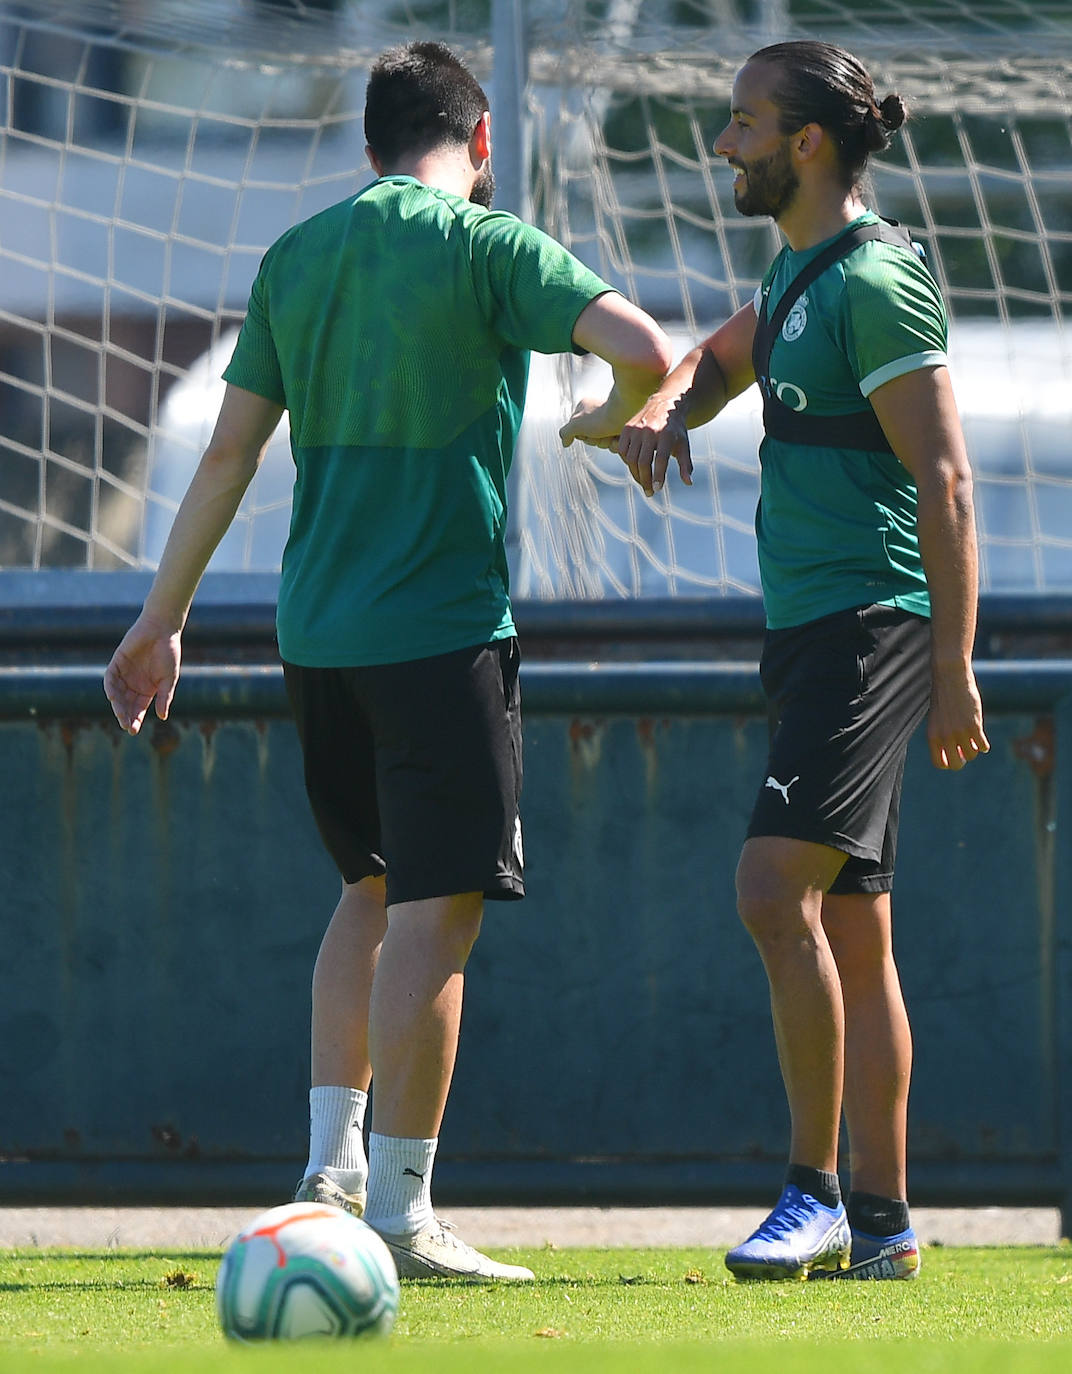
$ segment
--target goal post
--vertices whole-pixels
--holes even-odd
[[[912,114],[889,154],[872,162],[875,208],[908,224],[922,242],[951,309],[951,366],[975,467],[984,590],[1027,592],[1072,591],[1072,349],[1064,322],[1072,295],[1072,24],[1067,0],[887,0],[879,11],[836,0],[431,0],[421,5],[351,0],[178,0],[155,6],[116,0],[22,0],[0,10],[0,414],[0,567],[151,568],[216,415],[225,363],[262,252],[283,229],[367,182],[361,119],[367,65],[389,43],[430,36],[456,46],[492,93],[506,198],[663,322],[680,354],[748,298],[779,243],[772,224],[739,217],[712,141],[725,120],[734,72],[753,49],[779,37],[823,36],[858,52],[884,91],[900,89]],[[746,395],[695,436],[696,481],[646,502],[612,454],[557,443],[557,431],[577,394],[606,385],[605,370],[589,362],[535,358],[514,486],[510,553],[516,594],[539,599],[757,595],[753,518],[758,486],[759,402]],[[292,470],[283,426],[213,566],[246,571],[277,569],[286,531]]]

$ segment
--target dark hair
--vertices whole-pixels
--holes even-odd
[[[450,49],[436,42],[415,42],[386,50],[371,67],[367,88],[364,122],[366,142],[385,167],[391,167],[402,157],[427,152],[447,144],[466,144],[489,103],[483,88]]]
[[[805,39],[767,46],[753,54],[749,61],[770,63],[780,70],[771,98],[779,111],[781,132],[790,134],[810,123],[817,123],[835,138],[840,155],[839,159],[847,184],[854,186],[861,176],[871,153],[884,151],[890,146],[892,134],[903,125],[909,114],[901,95],[892,92],[878,104],[871,76],[854,55],[833,45]]]

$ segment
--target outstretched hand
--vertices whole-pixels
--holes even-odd
[[[166,721],[178,681],[181,661],[181,635],[143,612],[116,649],[104,675],[104,689],[119,725],[130,735],[138,735],[150,705],[155,701],[156,716]]]
[[[645,405],[622,429],[618,442],[618,452],[634,479],[649,497],[663,487],[670,458],[676,459],[681,480],[686,485],[692,485],[693,466],[687,426],[682,415],[679,401],[655,395]]]

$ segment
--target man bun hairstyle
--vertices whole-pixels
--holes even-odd
[[[449,144],[467,144],[483,113],[490,108],[486,93],[459,58],[445,45],[434,42],[416,42],[387,49],[372,66],[367,85],[364,123],[366,142],[385,169],[390,169],[403,158],[423,154]]]
[[[877,116],[885,131],[888,140],[889,136],[901,128],[908,118],[908,112],[906,104],[898,93],[891,93],[884,98],[877,108]]]
[[[778,71],[771,98],[779,110],[781,131],[789,135],[811,122],[819,125],[834,138],[846,187],[853,187],[861,180],[870,154],[887,151],[893,135],[908,119],[908,108],[899,93],[890,93],[878,104],[871,75],[856,57],[845,50],[820,41],[804,40],[769,45],[753,54],[749,61],[771,63]]]

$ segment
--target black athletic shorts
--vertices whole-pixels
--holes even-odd
[[[386,873],[387,905],[477,891],[492,899],[516,899],[524,896],[522,841],[518,807],[522,780],[519,659],[517,638],[412,661],[350,668],[309,668],[283,663],[287,690],[302,746],[306,788],[320,833],[345,882]]]
[[[928,619],[888,606],[872,605],[843,610],[797,627],[767,632],[759,671],[770,710],[772,732],[766,778],[758,793],[747,836],[783,836],[828,845],[850,856],[829,890],[834,893],[883,893],[892,888],[903,768],[909,738],[927,712],[930,698],[930,624]]]

